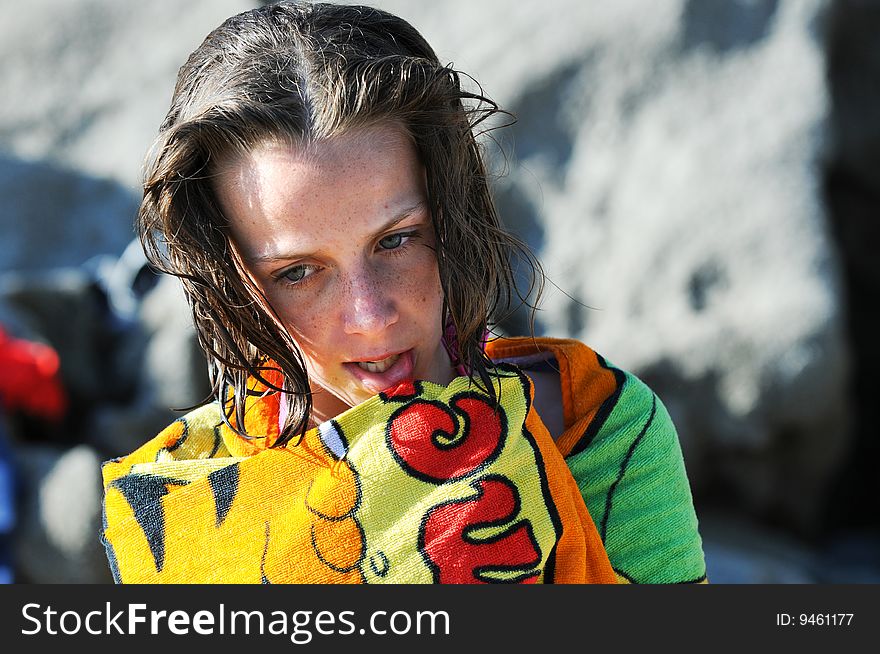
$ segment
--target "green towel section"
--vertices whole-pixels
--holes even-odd
[[[577,482],[589,511],[594,519],[614,570],[622,578],[632,583],[700,583],[707,579],[698,525],[677,434],[667,411],[657,396],[638,378],[603,362],[617,377],[619,388],[589,426],[587,438],[565,459]]]

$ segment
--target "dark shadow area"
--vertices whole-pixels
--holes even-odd
[[[72,407],[62,423],[49,430],[45,424],[37,428],[25,417],[13,417],[19,430],[31,440],[51,440],[70,444],[82,441],[81,432],[94,406],[107,402],[126,402],[132,399],[137,372],[132,365],[144,350],[141,339],[131,339],[131,328],[111,306],[110,289],[106,288],[107,262],[117,260],[134,236],[133,224],[139,203],[130,191],[114,181],[94,177],[45,162],[28,162],[6,155],[0,157],[0,244],[0,322],[16,336],[46,342],[61,355],[61,377]]]
[[[544,245],[545,239],[544,228],[540,221],[538,210],[517,184],[506,183],[496,185],[493,190],[498,214],[506,229],[513,233],[531,248],[533,252],[540,252]],[[518,306],[514,304],[509,313],[498,323],[502,330],[509,334],[530,334],[530,308],[525,305]],[[527,265],[522,261],[513,261],[516,286],[522,294],[526,295],[530,287],[531,279]],[[528,294],[529,303],[535,301],[535,292]]]
[[[829,14],[828,49],[828,73],[831,95],[831,126],[834,148],[825,172],[825,192],[832,229],[841,255],[848,307],[848,333],[852,348],[852,390],[855,445],[849,462],[837,483],[828,517],[829,526],[838,529],[873,530],[880,544],[880,521],[875,466],[880,456],[880,434],[876,422],[876,399],[880,390],[877,371],[880,366],[880,302],[880,134],[880,4],[853,0],[835,0]],[[875,561],[880,562],[879,546],[874,554]]]
[[[12,579],[25,583],[91,583],[110,580],[106,557],[98,539],[101,522],[101,462],[134,450],[176,418],[170,403],[194,404],[208,395],[206,365],[192,333],[186,329],[189,311],[174,279],[156,275],[149,267],[132,229],[139,201],[132,192],[112,180],[99,179],[47,163],[22,161],[6,156],[0,157],[0,192],[5,200],[0,208],[0,326],[9,337],[5,340],[8,368],[0,367],[0,376],[10,384],[3,400],[16,399],[0,409],[0,427],[10,451],[0,460],[16,483],[4,507],[10,509],[6,532],[13,564]],[[63,406],[50,412],[45,406],[60,393]]]
[[[544,224],[540,217],[541,209],[523,189],[523,179],[531,176],[530,167],[539,165],[554,183],[561,185],[572,155],[577,131],[570,122],[574,103],[579,106],[588,101],[588,88],[579,88],[579,76],[584,67],[584,60],[577,60],[565,65],[522,90],[517,99],[511,102],[511,111],[517,121],[504,130],[504,140],[510,144],[506,154],[494,152],[493,168],[499,168],[499,157],[510,156],[513,174],[493,184],[493,191],[499,216],[505,227],[521,239],[537,254],[543,250],[546,241]],[[501,329],[508,334],[528,334],[532,331],[530,306],[523,305],[516,308],[500,322]],[[517,286],[524,295],[529,288],[530,280],[527,267],[521,262],[513,261]],[[583,324],[583,316],[576,312],[570,316],[569,324],[575,327]],[[539,318],[536,314],[534,329],[536,334],[542,333]],[[536,293],[528,293],[528,303],[535,303]]]
[[[573,152],[575,131],[566,122],[566,110],[572,98],[578,96],[570,91],[584,65],[582,61],[575,61],[544,77],[525,89],[512,105],[517,122],[507,130],[515,145],[517,159],[524,162],[531,158],[540,158],[555,172],[558,179],[564,173]]]
[[[81,265],[94,256],[105,254],[119,256],[134,236],[133,223],[139,202],[130,190],[111,180],[97,178],[44,162],[29,162],[0,153],[0,195],[3,199],[0,209],[0,270],[35,271]]]
[[[725,52],[746,47],[761,40],[767,35],[778,8],[779,0],[689,0],[686,4],[682,16],[683,22],[682,41],[685,50],[706,46],[718,52]]]

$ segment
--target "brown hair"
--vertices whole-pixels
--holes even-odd
[[[210,185],[214,163],[231,153],[245,151],[264,139],[287,136],[306,143],[331,138],[351,129],[386,122],[398,123],[410,134],[427,175],[428,200],[437,237],[437,255],[445,308],[457,334],[460,359],[480,386],[495,397],[490,363],[481,347],[487,321],[511,306],[512,296],[525,297],[516,288],[509,256],[514,252],[529,265],[531,284],[542,281],[540,265],[524,245],[500,227],[473,127],[501,110],[483,94],[462,90],[461,73],[441,64],[425,40],[407,21],[370,7],[284,2],[255,9],[230,18],[211,33],[180,69],[172,102],[146,166],[143,201],[139,211],[138,232],[152,265],[181,279],[192,310],[199,341],[208,358],[213,395],[225,408],[225,418],[242,429],[249,376],[284,394],[289,416],[277,445],[306,430],[312,403],[302,354],[243,268],[231,245],[228,226]],[[263,375],[273,368],[276,363],[285,380],[283,390]]]

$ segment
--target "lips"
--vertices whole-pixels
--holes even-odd
[[[351,374],[366,388],[374,393],[378,393],[388,388],[413,378],[414,362],[413,352],[411,349],[403,352],[391,354],[381,359],[372,361],[357,361],[347,362],[343,364],[347,371]]]

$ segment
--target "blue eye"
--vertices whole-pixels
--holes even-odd
[[[300,264],[290,268],[281,275],[281,279],[282,279],[290,283],[298,283],[310,275],[313,274],[314,270],[309,270],[314,268],[314,266]]]
[[[305,277],[305,266],[295,266],[284,273],[283,277],[288,281],[293,282],[297,282]]]
[[[394,234],[382,238],[379,242],[380,247],[386,250],[391,250],[396,249],[402,245],[404,234]]]

